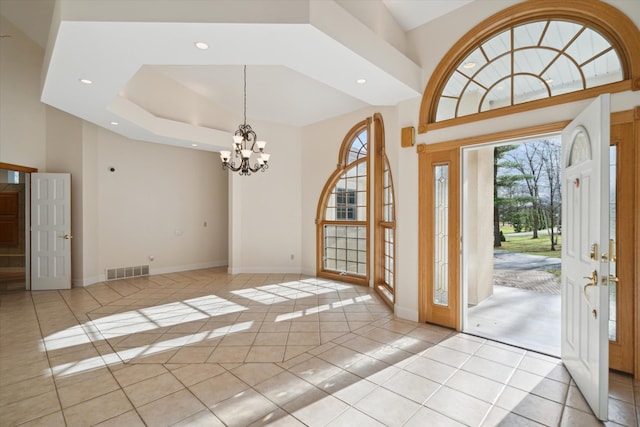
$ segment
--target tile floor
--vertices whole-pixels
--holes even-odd
[[[227,275],[223,269],[210,269],[110,282],[67,291],[15,292],[0,294],[0,425],[57,426],[223,426],[269,425],[278,426],[391,426],[598,425],[564,367],[557,359],[433,326],[397,319],[370,289],[316,278],[286,275]],[[610,425],[637,426],[640,384],[623,375],[611,374]]]

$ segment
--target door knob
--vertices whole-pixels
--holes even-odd
[[[609,275],[609,281],[617,283],[619,282],[619,278],[615,276],[611,275]]]
[[[65,234],[63,237],[64,239],[69,240],[73,237],[72,236],[68,234]]]
[[[583,296],[586,303],[591,311],[592,315],[597,319],[597,311],[591,304],[588,297],[587,292],[587,288],[593,286],[599,286],[597,281],[598,275],[596,270],[593,270],[590,276],[586,276],[585,278],[591,281],[583,286]]]

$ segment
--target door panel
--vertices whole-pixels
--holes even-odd
[[[609,95],[602,95],[586,108],[562,133],[563,156],[562,185],[562,224],[564,239],[562,258],[562,327],[561,352],[563,361],[596,416],[603,420],[607,420],[608,388],[608,326],[609,266],[608,261],[609,227],[609,136],[610,129]]]
[[[460,203],[459,199],[460,189],[460,150],[456,148],[451,150],[432,153],[422,152],[419,160],[420,182],[419,202],[421,215],[419,219],[419,256],[421,260],[419,271],[419,318],[421,322],[429,322],[460,330],[460,277],[459,273],[460,257]]]
[[[32,214],[31,223],[32,261],[31,265],[32,273],[32,290],[70,289],[71,285],[71,207],[70,174],[54,173],[34,173],[31,177],[31,210]]]

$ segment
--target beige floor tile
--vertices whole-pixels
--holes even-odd
[[[3,406],[0,410],[0,425],[5,426],[11,426],[16,425],[39,418],[52,413],[60,411],[60,404],[57,395],[55,391],[50,391],[22,400]]]
[[[122,390],[117,390],[101,396],[81,403],[63,410],[68,427],[79,426],[84,426],[97,424],[134,409]]]
[[[208,407],[212,407],[220,402],[229,398],[249,388],[249,386],[234,375],[227,372],[196,384],[188,388],[194,395]]]
[[[53,391],[55,388],[53,379],[48,376],[39,376],[5,386],[0,389],[0,408],[6,405],[48,392]]]
[[[445,382],[456,370],[455,368],[427,358],[418,357],[412,362],[407,364],[403,369],[409,372],[414,373],[441,384]]]
[[[523,357],[524,353],[516,352],[493,346],[491,343],[487,343],[479,348],[477,352],[474,355],[499,363],[503,364],[508,366],[515,367],[519,364]]]
[[[420,405],[411,400],[394,393],[392,391],[382,388],[377,388],[358,402],[355,407],[380,422],[386,425],[403,425],[420,407]]]
[[[39,360],[39,361],[13,368],[3,369],[0,373],[0,385],[1,387],[37,377],[45,375],[51,375],[51,371],[49,365],[48,360]]]
[[[490,404],[453,389],[443,386],[425,403],[425,406],[463,424],[477,426],[488,412],[491,407]]]
[[[462,369],[469,372],[491,379],[498,382],[505,383],[510,378],[514,371],[514,368],[482,358],[474,356],[472,356],[463,364]]]
[[[284,361],[284,357],[286,349],[286,346],[252,346],[247,355],[245,362],[249,363],[258,362],[280,362]]]
[[[207,409],[196,413],[188,417],[173,425],[172,427],[224,427],[224,423],[209,410]]]
[[[284,332],[259,332],[256,337],[252,345],[258,346],[262,346],[266,345],[270,346],[285,345],[287,341],[288,333]]]
[[[326,425],[329,427],[349,427],[353,426],[372,427],[384,427],[385,425],[377,421],[369,416],[358,410],[352,407],[346,410],[346,411],[339,415]]]
[[[588,404],[579,390],[575,385],[570,385],[568,390],[566,402],[566,406],[574,408],[580,410],[584,412],[592,412]]]
[[[259,427],[263,426],[278,427],[304,427],[305,425],[301,422],[281,409],[276,409],[278,410],[273,411],[257,420],[248,427]]]
[[[66,427],[66,425],[62,411],[58,411],[53,413],[27,422],[19,425],[21,427]]]
[[[214,349],[209,347],[185,347],[178,350],[169,361],[168,363],[203,363],[207,361]]]
[[[248,346],[252,345],[254,341],[257,334],[253,332],[241,332],[230,334],[225,336],[219,344],[218,347],[231,346]]]
[[[217,364],[209,363],[204,364],[188,364],[175,369],[171,371],[176,378],[186,386],[190,386],[198,383],[226,372],[226,370]]]
[[[313,385],[286,371],[285,371],[254,386],[254,388],[280,407],[287,403],[302,396],[306,393],[314,389]]]
[[[382,384],[383,387],[396,393],[401,396],[412,400],[420,404],[424,403],[441,385],[425,378],[421,376],[404,371],[401,371],[384,382]]]
[[[173,393],[184,388],[184,385],[177,380],[171,373],[168,372],[133,384],[124,388],[125,392],[135,407],[139,407],[153,401]]]
[[[172,425],[185,419],[206,409],[202,403],[187,390],[183,389],[174,393],[152,402],[139,408],[138,411],[146,425],[150,427],[159,426],[167,426]]]
[[[218,346],[211,354],[206,363],[240,363],[244,361],[251,347],[249,346]]]
[[[339,373],[317,384],[317,387],[323,391],[332,395],[350,405],[353,405],[378,387],[378,385],[351,373],[346,371],[340,371]]]
[[[636,412],[636,408],[631,404],[615,399],[609,399],[608,410],[608,416],[609,420],[616,423],[624,426],[628,426],[632,427],[638,425],[638,421]]]
[[[321,345],[320,337],[319,333],[315,332],[290,332],[287,341],[287,345]]]
[[[504,385],[500,383],[479,375],[464,371],[459,370],[445,382],[446,386],[455,390],[460,391],[488,403],[493,404],[503,389]]]
[[[256,391],[252,389],[247,389],[226,400],[219,403],[211,407],[214,414],[228,426],[245,426],[274,411],[277,409],[276,405]]]
[[[335,365],[315,357],[307,360],[290,368],[289,371],[303,379],[313,384],[318,384],[335,375],[342,371],[342,370]]]
[[[166,368],[160,364],[134,364],[132,365],[127,365],[123,368],[114,371],[113,374],[119,384],[123,387],[163,374],[167,372]]]
[[[557,403],[523,391],[507,386],[496,402],[496,406],[500,407],[516,414],[546,425],[556,425],[560,422],[563,406]]]
[[[544,427],[544,425],[529,419],[508,411],[496,406],[494,406],[489,412],[482,424],[482,427],[509,426],[532,427]],[[577,424],[573,427],[587,427],[582,424]]]
[[[291,401],[283,406],[283,409],[291,414],[300,421],[309,426],[323,426],[343,412],[349,407],[347,404],[320,390],[315,389],[304,394],[301,398]]]
[[[283,372],[285,370],[273,363],[246,363],[234,369],[230,372],[239,378],[248,385],[253,386],[266,380]]]
[[[566,383],[569,383],[571,379],[568,372],[558,359],[551,359],[554,361],[550,361],[548,357],[544,359],[540,358],[540,354],[536,357],[532,357],[533,353],[529,352],[522,360],[518,367],[520,369],[545,377]]]
[[[63,387],[58,386],[57,391],[62,407],[66,408],[108,393],[120,388],[113,376],[108,370],[102,370],[99,374],[86,377],[83,381],[73,383]]]
[[[564,404],[566,400],[569,387],[568,384],[546,378],[524,371],[517,369],[509,381],[509,385],[516,388],[559,403]]]
[[[96,425],[96,427],[119,427],[123,426],[130,427],[143,427],[146,425],[144,423],[138,415],[136,411],[129,411],[122,414],[107,420],[103,422]]]
[[[310,322],[292,321],[290,327],[290,332],[320,332],[320,326],[319,322]]]
[[[600,427],[603,425],[591,412],[587,413],[570,407],[566,407],[563,412],[561,421],[560,426],[565,427],[573,427],[577,426],[584,427]]]

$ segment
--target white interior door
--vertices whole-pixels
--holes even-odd
[[[610,99],[609,94],[601,96],[586,108],[562,133],[563,161],[562,180],[562,332],[561,351],[563,362],[597,417],[603,420],[607,420],[608,390],[608,290],[609,270],[608,261],[609,219],[608,201],[609,193],[609,175],[608,171],[610,119],[609,105]]]
[[[31,280],[32,290],[70,289],[71,285],[71,203],[70,174],[62,173],[32,173],[31,178]]]

